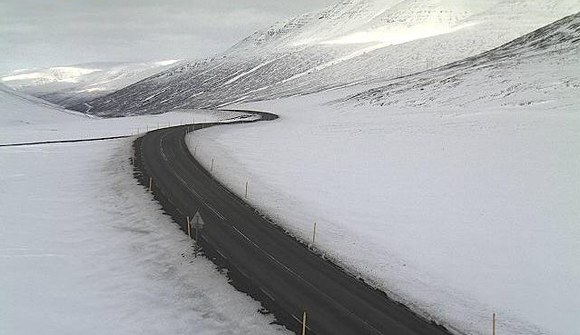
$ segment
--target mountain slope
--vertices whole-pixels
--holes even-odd
[[[70,107],[89,100],[108,94],[172,67],[178,61],[162,61],[158,62],[138,63],[122,63],[118,62],[81,64],[77,65],[28,70],[18,70],[0,77],[0,81],[17,90],[43,99],[65,107]]]
[[[61,121],[78,121],[81,117],[75,113],[66,110],[62,108],[37,98],[21,93],[17,92],[10,88],[0,84],[0,119],[3,126],[10,126],[24,124],[36,124]]]
[[[379,86],[351,96],[345,100],[362,105],[368,105],[399,107],[435,107],[447,109],[456,107],[473,108],[483,103],[497,107],[516,106],[528,106],[540,104],[556,104],[564,106],[573,102],[580,92],[580,70],[577,63],[580,58],[580,12],[567,17],[488,52],[446,65],[437,69],[378,84],[374,83],[369,85]]]
[[[160,113],[174,109],[201,107],[212,107],[239,102],[255,101],[309,93],[348,85],[370,79],[391,78],[446,64],[491,49],[580,9],[580,4],[575,1],[496,0],[492,1],[418,0],[394,1],[364,0],[351,0],[342,2],[323,11],[304,15],[254,34],[221,55],[209,60],[186,64],[158,74],[107,96],[90,101],[90,113],[107,116],[130,114]],[[80,110],[86,110],[86,106],[76,106]]]

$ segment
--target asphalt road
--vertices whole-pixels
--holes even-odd
[[[308,247],[294,239],[216,181],[192,156],[185,143],[186,132],[194,130],[192,126],[181,126],[153,131],[135,141],[135,161],[136,175],[148,188],[150,176],[153,181],[153,193],[168,214],[187,232],[186,216],[192,217],[199,211],[205,224],[199,231],[199,242],[204,254],[220,267],[226,268],[234,286],[261,302],[265,308],[276,316],[277,321],[296,333],[300,334],[303,311],[307,311],[308,334],[328,335],[357,334],[429,335],[450,334],[446,329],[429,322],[413,313],[406,307],[389,299],[384,293],[347,274],[338,267],[310,251]],[[262,114],[267,119],[276,119],[274,115]]]

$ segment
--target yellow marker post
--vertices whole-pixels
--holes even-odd
[[[306,326],[307,318],[307,314],[306,309],[303,313],[302,331],[302,335],[306,335]]]

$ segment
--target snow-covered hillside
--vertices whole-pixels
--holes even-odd
[[[577,102],[577,96],[580,92],[580,13],[568,17],[488,52],[472,57],[429,71],[381,83],[367,83],[366,85],[379,86],[347,98],[345,101],[390,107],[431,107],[444,108],[451,111],[459,107],[463,109],[478,108],[483,103],[489,106],[500,107],[529,106],[541,104],[547,105],[551,108],[567,108]],[[356,91],[365,84],[351,88]]]
[[[77,121],[80,117],[73,112],[69,112],[46,101],[15,91],[10,88],[0,84],[0,126],[12,126],[24,124],[36,124],[52,122]]]
[[[214,174],[242,197],[249,180],[249,201],[302,240],[311,241],[314,220],[317,224],[316,250],[418,311],[463,334],[490,334],[492,313],[498,314],[498,335],[578,334],[580,290],[580,233],[578,229],[580,186],[580,13],[561,20],[489,52],[456,63],[392,81],[370,82],[316,94],[241,105],[281,113],[281,118],[275,122],[220,129],[209,129],[190,135],[190,145],[207,167],[214,162]]]
[[[38,69],[13,71],[0,77],[0,81],[16,90],[32,95],[65,107],[71,107],[83,102],[108,94],[177,65],[178,61],[174,60],[167,61],[136,63],[94,63]]]
[[[91,113],[110,116],[126,113],[139,114],[166,112],[175,108],[206,107],[242,102],[262,100],[315,92],[348,85],[365,80],[391,78],[443,65],[491,49],[556,20],[580,10],[580,3],[574,0],[495,0],[491,1],[421,0],[348,0],[316,13],[310,13],[255,33],[223,54],[201,62],[189,63],[158,74],[107,96],[90,101]]]

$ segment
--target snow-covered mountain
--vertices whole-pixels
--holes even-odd
[[[439,66],[471,56],[496,47],[565,16],[580,11],[580,3],[572,0],[494,0],[490,1],[470,0],[347,0],[316,13],[306,14],[255,33],[220,55],[204,61],[188,63],[160,73],[114,93],[89,102],[91,107],[77,106],[78,111],[90,109],[90,113],[108,116],[131,114],[161,113],[174,109],[221,106],[237,102],[255,101],[311,93],[353,84],[371,79],[391,78]]]
[[[94,63],[26,70],[18,70],[0,77],[0,81],[6,85],[15,89],[60,105],[65,107],[69,107],[113,92],[176,65],[177,60],[155,62],[133,63],[110,62],[106,63]]]
[[[543,104],[556,104],[562,108],[577,103],[577,97],[580,92],[580,70],[578,66],[580,58],[580,12],[567,17],[490,51],[449,64],[436,69],[379,83],[367,84],[375,87],[353,95],[341,101],[355,102],[356,105],[367,105],[397,107],[436,107],[445,110],[452,110],[458,107],[477,110],[480,105],[499,107],[528,106]],[[351,87],[356,91],[359,87]]]

